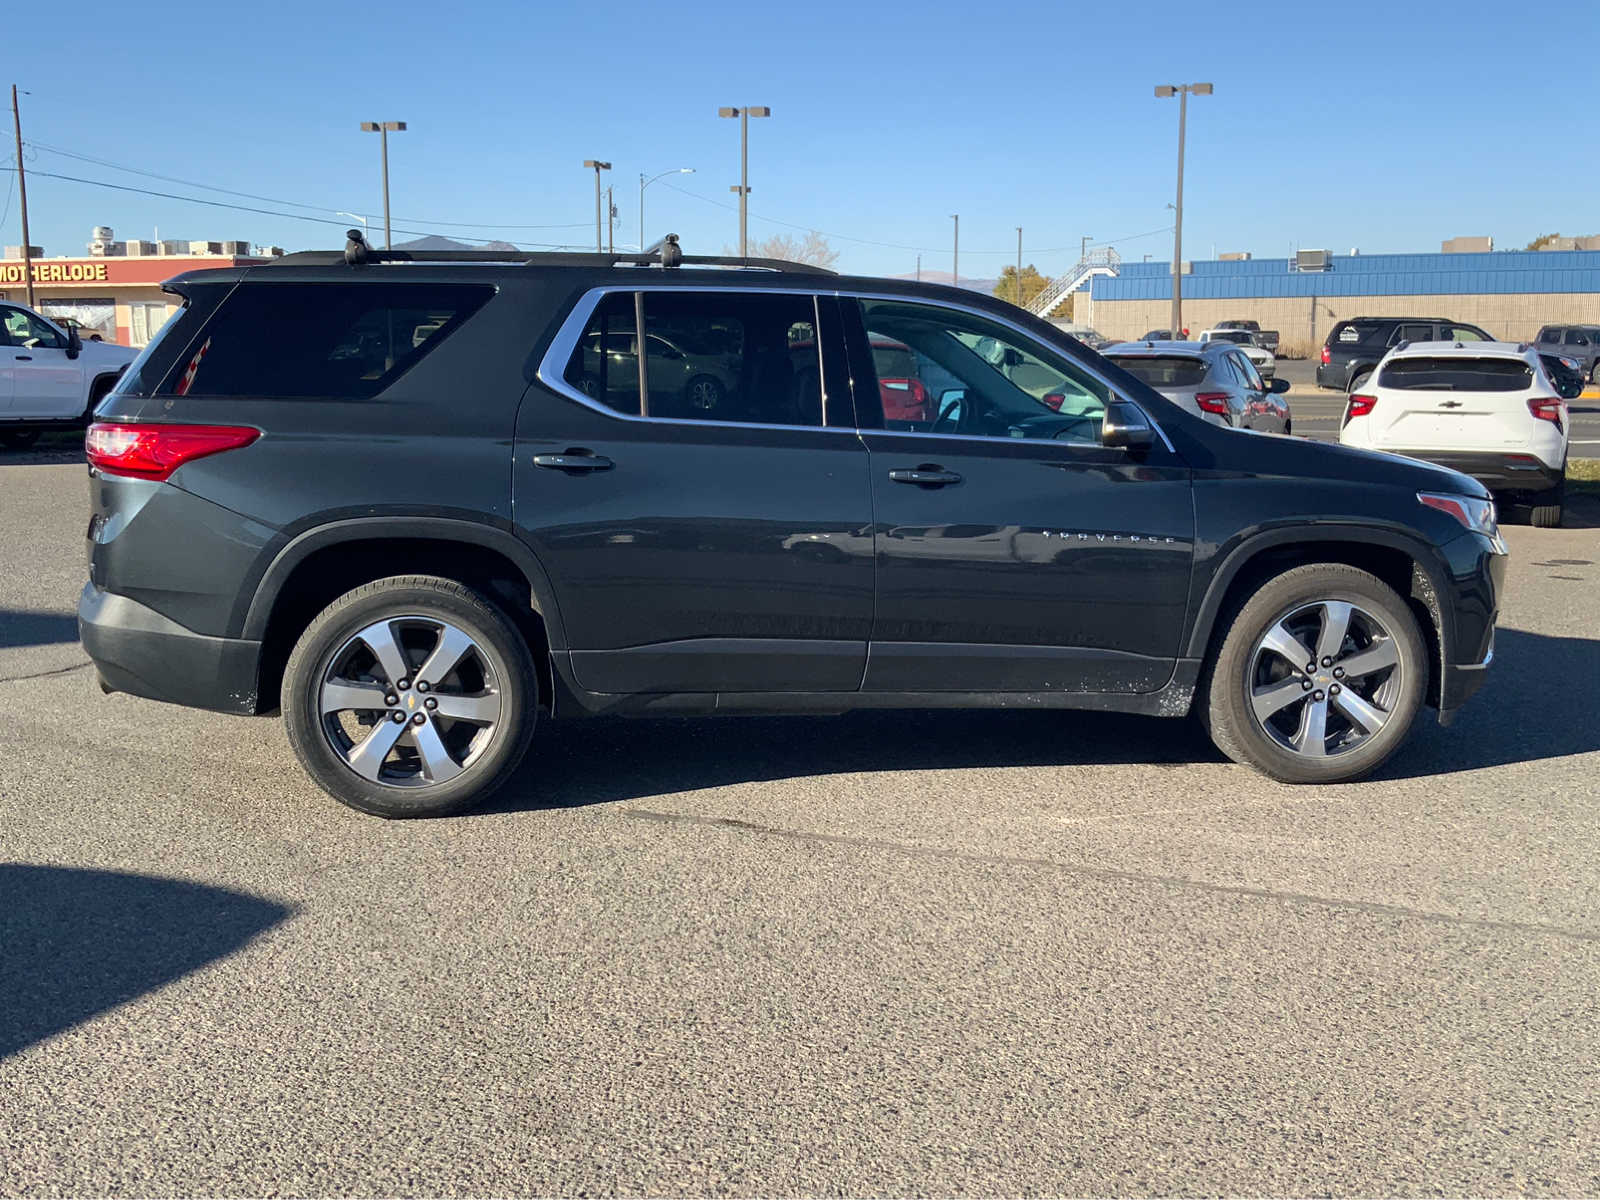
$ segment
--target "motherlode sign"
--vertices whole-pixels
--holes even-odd
[[[35,287],[92,285],[97,284],[154,285],[190,269],[248,263],[258,260],[232,256],[182,256],[155,255],[140,257],[116,257],[73,259],[35,259],[29,264]],[[23,262],[19,259],[0,260],[0,286],[26,286]]]

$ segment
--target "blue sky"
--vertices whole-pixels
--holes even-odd
[[[339,208],[381,215],[377,136],[357,131],[360,120],[406,119],[410,129],[390,138],[395,227],[519,243],[593,244],[593,177],[583,159],[612,161],[621,244],[637,241],[638,174],[694,166],[649,188],[649,237],[676,230],[690,252],[718,252],[737,241],[738,122],[717,119],[718,105],[769,104],[773,118],[751,122],[751,237],[814,227],[832,235],[842,269],[885,275],[950,267],[951,213],[961,213],[962,276],[992,276],[1015,257],[1015,226],[1024,227],[1024,259],[1053,274],[1076,260],[1080,236],[1114,244],[1125,258],[1168,257],[1178,104],[1152,97],[1155,83],[1212,80],[1217,94],[1190,101],[1184,257],[1234,250],[1281,257],[1292,245],[1368,252],[1435,250],[1446,236],[1492,234],[1499,248],[1519,247],[1540,232],[1600,233],[1592,202],[1600,159],[1590,138],[1551,135],[1588,126],[1587,60],[1528,34],[1504,6],[1341,3],[1336,6],[915,2],[513,4],[398,1],[356,8],[289,1],[249,8],[174,0],[148,21],[126,4],[74,3],[66,37],[59,11],[34,5],[10,28],[18,44],[56,49],[0,58],[21,89],[33,239],[51,254],[82,253],[92,225],[111,224],[120,237],[236,238],[297,248],[341,244],[338,226],[114,191],[47,177],[48,172],[332,220]],[[267,198],[249,199],[127,173],[61,151]],[[15,193],[0,201],[0,241],[21,241]]]

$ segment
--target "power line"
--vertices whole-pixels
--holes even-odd
[[[167,175],[32,141],[24,144],[35,149],[96,165],[162,181],[292,208],[301,208],[317,212],[335,212],[331,206],[320,206],[250,193]],[[437,221],[427,219],[401,217],[397,219],[426,225],[491,230],[588,228],[585,222],[558,224],[505,224],[482,222]]]
[[[332,219],[210,200],[72,176],[35,170],[29,173],[36,176],[205,206],[341,227],[345,227],[348,222]],[[513,244],[543,249],[567,249],[570,244],[523,242]],[[435,232],[431,230],[399,228],[396,232],[427,237]],[[500,240],[462,235],[462,240],[470,242],[484,242]],[[10,169],[14,175],[15,166]]]

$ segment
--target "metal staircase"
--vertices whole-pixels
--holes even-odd
[[[1116,277],[1119,273],[1121,258],[1114,249],[1108,247],[1090,251],[1071,270],[1056,278],[1027,305],[1028,310],[1042,317],[1048,317],[1065,302],[1067,297],[1085,284],[1092,276],[1101,275]]]

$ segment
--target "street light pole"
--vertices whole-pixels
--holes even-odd
[[[959,214],[952,214],[954,227],[952,286],[959,286]]]
[[[1017,256],[1014,293],[1015,293],[1015,301],[1018,307],[1022,307],[1022,282],[1021,278],[1022,264],[1022,227],[1016,227],[1017,237]]]
[[[389,189],[389,172],[387,152],[387,132],[405,131],[407,126],[405,121],[386,121],[384,122],[361,122],[361,130],[369,132],[379,132],[381,139],[382,184],[385,234],[385,249],[392,249]]]
[[[741,180],[739,185],[730,189],[739,193],[739,257],[748,257],[748,196],[750,189],[748,183],[748,118],[770,118],[772,108],[763,106],[725,107],[718,108],[718,116],[722,118],[739,117],[741,136]]]
[[[1174,254],[1172,272],[1172,338],[1182,338],[1181,300],[1182,234],[1183,180],[1186,130],[1186,104],[1188,94],[1211,95],[1214,89],[1212,83],[1196,83],[1181,85],[1161,85],[1154,88],[1157,98],[1168,98],[1175,94],[1180,98],[1180,105],[1174,238]]]
[[[596,231],[596,252],[601,254],[604,250],[602,215],[602,189],[600,171],[611,169],[611,163],[597,160],[585,160],[583,165],[587,168],[592,168],[595,173],[595,209]]]
[[[25,282],[28,307],[35,308],[34,282],[31,269],[31,250],[27,198],[20,126],[20,112],[17,87],[13,83],[12,92],[16,153],[16,166],[20,197],[22,240],[22,270]]]
[[[677,168],[659,174],[648,179],[640,172],[639,219],[640,238],[639,242],[640,252],[644,253],[646,249],[645,234],[645,190],[648,185],[665,176],[676,173],[680,174],[695,173],[695,168]]]

